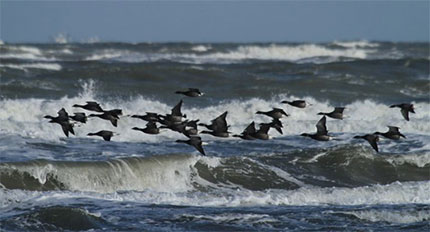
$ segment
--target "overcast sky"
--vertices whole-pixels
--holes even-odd
[[[429,1],[354,1],[350,0],[340,1],[207,1],[100,1],[20,1],[0,0],[0,39],[7,42],[52,42],[54,36],[60,33],[66,33],[73,41],[80,42],[93,38],[98,38],[102,41],[145,42],[185,41],[192,42],[280,42],[284,41],[311,42],[342,40],[416,41],[429,41]]]

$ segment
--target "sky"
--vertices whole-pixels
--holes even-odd
[[[84,42],[95,38],[101,41],[136,42],[307,42],[325,42],[337,40],[404,41],[429,41],[430,1],[356,1],[352,0],[310,1],[144,1],[66,1],[62,0],[52,1],[22,1],[0,0],[0,40],[7,42],[52,42],[54,37],[60,33],[67,34],[70,40],[76,42]]]

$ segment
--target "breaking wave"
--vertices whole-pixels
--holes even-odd
[[[286,61],[294,62],[298,61],[309,62],[332,62],[340,58],[344,57],[348,58],[365,59],[369,53],[373,53],[373,50],[358,48],[334,49],[315,44],[295,45],[277,45],[273,44],[264,46],[252,45],[243,45],[236,48],[221,52],[214,51],[207,53],[212,48],[201,45],[195,46],[190,49],[195,53],[141,53],[133,51],[123,50],[114,50],[110,49],[98,51],[84,60],[114,60],[124,62],[153,62],[161,60],[168,60],[177,62],[201,64],[206,63],[219,63],[221,64],[242,62],[244,60],[263,60]],[[326,59],[310,59],[310,58],[326,57]],[[198,54],[204,52],[204,54]]]

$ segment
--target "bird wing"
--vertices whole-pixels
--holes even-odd
[[[68,114],[64,108],[63,108],[57,112],[57,113],[59,117],[59,118],[64,119],[68,119],[69,115],[68,117]]]
[[[74,134],[73,125],[71,123],[65,122],[64,123],[60,123],[61,126],[64,133],[68,138],[69,136],[69,131],[73,134]]]
[[[317,134],[326,135],[327,135],[328,132],[326,126],[326,117],[324,116],[317,122],[316,126],[317,130]]]
[[[376,152],[380,152],[378,151],[378,147],[377,143],[378,137],[376,136],[371,136],[373,137],[366,138],[366,139],[372,147]]]
[[[339,113],[343,113],[343,112],[345,108],[346,107],[335,107],[334,111],[333,112]]]
[[[200,137],[196,136],[192,136],[190,140],[192,141],[192,144],[201,154],[206,155],[202,146],[202,142]]]
[[[68,128],[66,124],[61,124],[62,129],[64,133],[68,138],[69,136],[69,132]]]
[[[248,125],[244,130],[242,133],[243,134],[254,134],[256,132],[255,125],[254,121]]]
[[[407,109],[403,108],[401,108],[401,111],[402,115],[405,119],[405,120],[409,121],[409,114]]]
[[[112,136],[113,136],[113,133],[109,131],[111,133],[103,133],[103,135],[102,136],[105,141],[110,141]],[[106,132],[108,132],[107,130]]]
[[[173,109],[172,107],[171,115],[176,116],[182,116],[181,109],[181,107],[183,102],[181,99],[180,101]]]
[[[111,122],[114,127],[117,127],[118,118],[117,118],[113,116],[111,117],[109,117],[110,122]]]
[[[262,124],[257,132],[257,133],[262,134],[267,134],[270,128],[270,125],[268,124]]]
[[[216,118],[211,121],[213,126],[214,126],[214,130],[219,131],[227,131],[228,127],[227,125],[226,118],[228,112],[227,111],[225,112]]]

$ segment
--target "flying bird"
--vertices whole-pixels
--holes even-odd
[[[355,139],[363,139],[369,142],[369,143],[376,152],[380,152],[378,151],[378,147],[377,143],[379,140],[379,139],[378,135],[372,134],[367,134],[363,136],[354,136]]]
[[[199,89],[195,88],[188,88],[188,90],[186,91],[177,91],[174,93],[178,94],[182,94],[189,97],[198,97],[204,95],[204,93],[202,93]]]
[[[408,121],[409,121],[409,112],[414,113],[415,113],[414,109],[414,105],[413,104],[405,103],[401,103],[403,104],[391,105],[390,108],[394,108],[396,107],[401,109],[401,113],[405,120]]]
[[[331,112],[327,113],[321,112],[317,114],[319,115],[323,115],[336,119],[341,119],[342,121],[343,117],[343,112],[345,108],[346,107],[335,107],[335,109]]]

